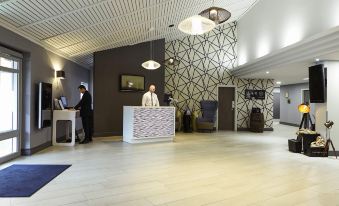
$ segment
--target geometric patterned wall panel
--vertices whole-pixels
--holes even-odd
[[[180,63],[177,65],[165,65],[165,93],[172,93],[173,97],[178,100],[177,107],[183,112],[187,107],[191,110],[196,111],[200,111],[200,100],[217,100],[217,87],[220,85],[237,85],[238,95],[237,105],[238,109],[238,128],[248,128],[248,115],[253,105],[263,109],[266,121],[264,127],[272,127],[273,115],[273,81],[266,79],[251,80],[243,79],[238,79],[231,75],[230,70],[237,66],[237,37],[236,33],[237,27],[236,22],[222,25],[206,34],[198,36],[189,36],[166,43],[165,48],[165,59],[174,58]],[[244,92],[245,88],[256,88],[266,90],[266,100],[248,101],[244,99]]]

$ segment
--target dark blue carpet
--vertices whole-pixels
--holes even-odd
[[[0,197],[29,197],[64,171],[72,165],[18,165],[14,164],[4,169],[0,170]]]

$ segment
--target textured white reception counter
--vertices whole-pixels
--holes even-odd
[[[175,107],[146,107],[128,106],[124,106],[123,111],[123,142],[134,143],[155,142],[160,141],[173,141],[175,134]]]

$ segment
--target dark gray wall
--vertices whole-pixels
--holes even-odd
[[[145,90],[151,82],[156,85],[156,92],[159,99],[160,105],[163,105],[164,81],[165,76],[163,64],[165,56],[165,39],[153,41],[154,60],[163,65],[159,69],[151,71],[145,69],[141,67],[142,63],[150,59],[150,43],[147,42],[131,46],[123,47],[94,53],[93,87],[94,89],[94,135],[99,136],[122,135],[123,119],[123,106],[140,106],[143,92],[119,92],[119,82],[121,74],[132,74],[145,76]]]
[[[301,113],[299,113],[298,109],[298,105],[302,103],[302,89],[308,89],[309,87],[308,83],[303,83],[305,84],[297,84],[281,86],[280,89],[280,122],[285,123],[297,125],[299,125],[301,121]],[[313,104],[312,103],[311,106],[311,114],[313,120],[314,108]],[[288,93],[288,98],[285,97],[286,93]],[[288,99],[290,99],[290,104],[288,103]]]
[[[41,81],[53,84],[53,96],[57,97],[62,94],[68,97],[71,105],[74,105],[79,99],[79,94],[77,87],[81,81],[90,83],[90,71],[87,69],[73,62],[61,57],[22,37],[0,26],[0,44],[5,47],[15,50],[24,54],[22,73],[22,103],[23,107],[22,116],[22,150],[36,150],[36,148],[43,148],[42,145],[48,145],[51,141],[51,127],[40,130],[37,129],[37,124],[35,116],[35,103],[36,84]],[[67,79],[61,81],[54,78],[55,73],[54,68],[59,68],[65,71]]]

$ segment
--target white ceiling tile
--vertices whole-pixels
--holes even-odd
[[[71,59],[81,64],[85,64],[91,67],[93,63],[93,53],[97,51],[119,47],[156,39],[164,38],[168,42],[186,36],[177,29],[179,22],[188,17],[197,14],[201,11],[213,5],[211,0],[56,0],[0,0],[0,25],[10,25],[15,28],[20,32],[21,30],[23,36],[36,41],[66,55]],[[217,0],[214,5],[227,9],[233,14],[229,22],[236,20],[241,16],[259,0]],[[174,24],[176,27],[169,28],[169,24]],[[156,29],[152,32],[148,32],[151,27]]]

